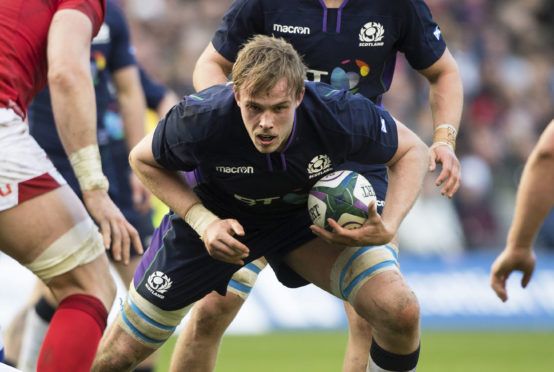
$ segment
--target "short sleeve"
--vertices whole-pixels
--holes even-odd
[[[426,4],[423,0],[408,0],[405,7],[403,35],[398,46],[399,51],[403,52],[412,67],[417,70],[424,69],[430,66],[442,56],[447,47],[438,24],[432,18],[431,12]]]
[[[93,28],[93,37],[97,34],[104,20],[106,11],[106,0],[62,0],[59,4],[58,9],[73,9],[78,10],[84,13],[91,20]]]
[[[217,51],[224,57],[230,61],[235,61],[237,54],[241,47],[252,35],[264,33],[263,24],[263,8],[259,0],[234,0],[224,17],[213,38],[212,43]]]

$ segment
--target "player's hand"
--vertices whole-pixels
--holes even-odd
[[[100,231],[103,237],[104,245],[107,249],[112,249],[113,258],[117,261],[123,260],[124,264],[128,264],[130,260],[130,245],[133,245],[137,253],[142,254],[143,250],[142,244],[137,230],[127,221],[121,212],[109,197],[106,191],[100,189],[96,189],[82,192],[85,205],[90,214],[100,227]]]
[[[429,171],[434,173],[437,163],[442,163],[442,169],[434,184],[438,187],[442,185],[441,194],[446,195],[451,199],[460,186],[461,180],[461,167],[459,161],[451,147],[449,145],[441,143],[435,143],[430,147],[429,166]]]
[[[141,214],[147,214],[151,207],[151,195],[150,191],[140,180],[135,173],[131,172],[129,176],[129,183],[131,188],[133,205],[134,209]]]
[[[506,282],[510,274],[515,270],[523,272],[523,276],[521,282],[522,287],[525,288],[530,281],[535,267],[536,259],[534,252],[530,247],[507,247],[496,259],[492,265],[491,270],[491,286],[499,298],[504,302],[508,299],[506,287]]]
[[[236,235],[243,237],[245,233],[242,226],[237,220],[231,219],[225,219],[223,220],[217,220],[211,223],[206,229],[202,237],[208,252],[213,258],[226,262],[238,265],[244,265],[243,259],[249,255],[249,248],[233,237]]]
[[[395,231],[386,225],[377,211],[375,200],[368,205],[368,218],[360,228],[348,230],[342,227],[333,219],[328,219],[328,222],[333,231],[331,232],[312,224],[310,228],[314,234],[322,238],[332,244],[336,244],[344,246],[353,247],[385,244],[390,242],[394,236]]]

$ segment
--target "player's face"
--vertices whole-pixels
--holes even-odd
[[[283,78],[266,94],[255,96],[249,96],[242,88],[239,93],[235,92],[235,96],[237,103],[240,108],[243,121],[247,131],[256,149],[262,153],[269,153],[282,150],[285,146],[291,134],[294,122],[295,110],[302,100],[303,92],[297,100],[291,93],[288,88],[287,81]]]

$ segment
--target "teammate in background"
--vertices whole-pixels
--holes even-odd
[[[442,194],[452,197],[459,187],[461,174],[459,162],[454,152],[456,135],[462,111],[463,96],[461,80],[456,63],[447,48],[438,26],[433,20],[426,4],[421,0],[408,0],[357,2],[345,0],[303,1],[235,0],[228,11],[210,43],[197,62],[193,77],[195,89],[199,91],[212,85],[226,82],[240,46],[255,34],[275,35],[287,39],[303,57],[308,67],[308,80],[330,83],[333,87],[361,94],[380,104],[382,96],[389,88],[392,81],[397,53],[402,52],[413,67],[430,82],[430,104],[433,118],[434,138],[431,148],[429,171],[434,172],[437,163],[442,163],[442,170],[435,181]],[[197,369],[209,372],[214,369],[222,335],[242,306],[255,282],[258,273],[267,263],[261,260],[248,265],[234,276],[225,298],[213,292],[194,305],[189,322],[181,333],[173,356],[172,367],[175,371]],[[344,302],[350,326],[343,371],[365,371],[371,338],[371,328]],[[341,169],[353,169],[364,174],[372,183],[386,181],[386,171],[383,167],[367,166],[349,163]]]
[[[111,249],[115,257],[126,256],[131,244],[141,253],[143,249],[137,232],[126,220],[107,194],[108,182],[102,171],[96,137],[96,109],[89,60],[91,40],[101,26],[105,12],[105,2],[100,0],[49,1],[19,0],[5,0],[0,3],[0,157],[0,245],[3,251],[31,270],[48,286],[59,303],[44,341],[38,363],[38,371],[88,371],[106,324],[107,316],[115,295],[115,286],[110,274],[105,249]],[[29,102],[49,82],[56,126],[79,182],[86,208],[59,174],[45,153],[30,135],[24,120]],[[101,234],[88,214],[87,210],[100,226]]]
[[[491,268],[491,286],[501,300],[505,302],[508,298],[506,288],[506,282],[510,274],[515,270],[523,272],[521,284],[524,289],[530,281],[535,267],[536,258],[532,248],[533,242],[545,218],[554,206],[554,193],[551,188],[554,183],[554,120],[552,120],[546,128],[526,162],[518,189],[513,220],[508,234],[506,246],[502,253],[497,257]]]
[[[305,67],[295,49],[282,39],[258,35],[242,49],[233,68],[233,85],[219,85],[188,97],[172,109],[151,133],[134,148],[130,156],[131,167],[150,190],[170,207],[171,212],[165,216],[136,272],[126,300],[116,320],[103,337],[92,371],[127,371],[164,343],[183,318],[191,304],[213,290],[224,294],[231,277],[238,268],[262,256],[266,256],[281,282],[290,287],[298,287],[311,282],[347,301],[375,328],[369,371],[415,371],[419,353],[419,308],[416,298],[398,272],[395,247],[387,245],[418,195],[428,162],[428,149],[415,134],[367,99],[321,83],[305,82]],[[369,208],[370,215],[364,226],[356,230],[345,230],[331,220],[334,233],[312,226],[307,209],[307,193],[318,178],[348,160],[389,166],[390,184],[382,217],[377,214],[375,202]],[[193,170],[205,179],[192,191],[181,172]],[[244,166],[248,171],[230,176],[219,168]],[[382,190],[384,183],[373,185]]]
[[[148,245],[153,231],[150,207],[150,192],[142,184],[130,169],[128,162],[128,150],[144,136],[145,91],[148,103],[153,109],[168,110],[167,105],[179,102],[174,94],[162,86],[153,82],[137,65],[130,44],[128,28],[122,12],[112,0],[107,1],[105,21],[98,36],[92,42],[91,53],[92,57],[91,62],[97,107],[98,127],[98,136],[102,165],[110,184],[109,194],[126,218],[138,231],[143,245]],[[14,319],[8,330],[7,338],[10,364],[16,364],[23,371],[35,371],[39,350],[57,303],[45,287],[38,283],[28,305]],[[79,187],[55,130],[49,91],[45,89],[34,98],[29,108],[29,121],[31,133],[75,192],[80,195]],[[135,269],[140,261],[140,257],[131,255],[129,265],[113,261],[114,266],[126,287],[130,284]],[[141,371],[151,371],[154,361],[152,357],[140,366]]]

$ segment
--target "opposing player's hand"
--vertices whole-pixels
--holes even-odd
[[[237,220],[231,219],[226,219],[222,220],[217,220],[211,223],[206,229],[202,237],[209,254],[214,258],[229,263],[240,265],[244,265],[243,259],[249,255],[249,250],[247,246],[243,244],[234,237],[235,235],[244,236],[245,232],[242,226]]]
[[[453,150],[449,145],[441,143],[435,143],[430,147],[429,166],[429,171],[434,173],[437,163],[442,163],[442,169],[435,182],[437,187],[443,185],[441,192],[442,195],[446,195],[451,199],[460,186],[461,178],[461,166]]]
[[[130,245],[133,245],[137,253],[142,254],[143,250],[142,244],[137,230],[127,221],[121,212],[109,197],[106,191],[99,189],[82,191],[84,202],[90,214],[100,227],[100,229],[106,249],[112,249],[112,255],[116,261],[122,260],[127,265],[130,260]]]
[[[377,211],[375,200],[368,205],[368,218],[360,228],[348,230],[342,227],[333,219],[328,219],[329,224],[334,231],[331,232],[312,224],[310,228],[314,234],[333,244],[351,247],[374,245],[379,245],[389,243],[393,238],[395,231],[386,225]]]
[[[147,214],[151,207],[151,195],[150,191],[140,180],[135,173],[131,172],[129,176],[129,183],[131,188],[132,194],[133,208],[141,214]]]
[[[535,268],[536,258],[533,250],[528,247],[507,247],[496,259],[492,265],[491,270],[491,286],[499,298],[504,302],[508,299],[506,287],[506,282],[510,274],[514,271],[519,271],[523,272],[523,276],[521,282],[522,287],[525,288],[530,281]]]

